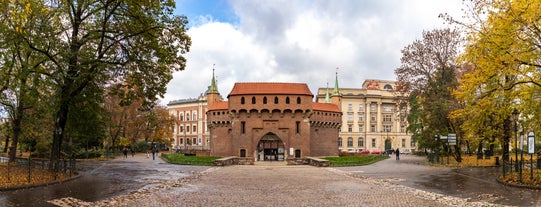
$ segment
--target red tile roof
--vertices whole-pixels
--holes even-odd
[[[313,102],[313,110],[316,111],[323,111],[336,112],[340,112],[340,111],[337,105],[328,103],[323,103]]]
[[[211,105],[210,105],[208,110],[227,110],[228,108],[228,102],[226,101],[218,101],[220,102],[216,102]]]
[[[247,82],[245,83],[236,83],[231,91],[228,96],[235,95],[240,95],[247,94],[245,95],[268,94],[281,94],[285,95],[289,94],[296,95],[308,95],[313,96],[306,83],[287,83],[265,82]]]

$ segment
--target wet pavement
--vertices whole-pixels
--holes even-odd
[[[101,201],[129,194],[142,189],[149,189],[161,185],[166,181],[189,177],[210,170],[210,174],[202,174],[200,179],[205,179],[220,172],[234,169],[244,173],[253,168],[259,173],[261,166],[233,166],[224,168],[216,167],[172,165],[165,163],[160,159],[153,160],[139,153],[135,158],[130,157],[126,159],[121,158],[108,161],[87,161],[79,163],[81,178],[61,184],[15,191],[0,192],[0,206],[55,206],[47,201],[69,197],[88,202]],[[501,168],[448,168],[427,166],[425,158],[408,155],[401,157],[400,161],[389,159],[367,166],[344,167],[334,168],[317,168],[313,167],[297,168],[312,173],[325,173],[333,169],[337,172],[343,172],[356,177],[384,180],[394,184],[424,191],[461,198],[474,202],[481,201],[504,205],[521,206],[541,206],[541,192],[536,190],[508,187],[497,183],[495,179]],[[270,168],[283,170],[292,169],[291,174],[296,171],[294,166],[284,166],[282,167],[263,167],[267,172]],[[200,181],[196,179],[189,182],[187,186],[196,185]],[[341,188],[349,189],[343,185]],[[223,186],[229,186],[225,182]],[[179,196],[171,192],[172,195]]]
[[[151,187],[161,182],[161,181],[187,177],[209,168],[205,166],[190,166],[174,165],[168,164],[159,158],[152,160],[152,157],[146,158],[146,154],[136,154],[135,158],[130,156],[126,159],[120,158],[108,161],[88,161],[78,162],[78,167],[81,177],[61,184],[11,191],[0,192],[0,206],[56,206],[47,202],[48,201],[54,199],[66,197],[72,197],[91,202],[125,194],[138,189]]]
[[[502,168],[490,167],[460,168],[434,167],[426,165],[426,158],[409,155],[403,155],[399,161],[393,159],[389,159],[367,166],[346,167],[336,168],[338,169],[349,172],[358,176],[366,177],[387,179],[393,183],[399,184],[417,189],[456,197],[465,198],[471,201],[486,201],[497,204],[517,206],[541,206],[541,192],[537,190],[505,186],[497,182],[496,178],[501,172]]]

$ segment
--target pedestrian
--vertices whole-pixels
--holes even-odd
[[[152,155],[152,159],[155,160],[155,154],[157,151],[155,147],[153,146],[151,149]]]
[[[147,160],[149,157],[149,153],[150,153],[148,149],[146,151],[146,156]]]
[[[124,159],[127,159],[128,150],[125,148],[123,150]]]
[[[395,152],[396,156],[396,160],[397,160],[401,159],[399,158],[400,154],[399,148],[397,148]]]
[[[131,150],[130,149],[132,157],[134,157],[135,153],[135,151],[132,147]]]

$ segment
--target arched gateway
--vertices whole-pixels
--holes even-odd
[[[285,159],[285,146],[281,139],[276,135],[272,133],[268,133],[262,137],[259,141],[257,145],[257,161],[284,161]]]

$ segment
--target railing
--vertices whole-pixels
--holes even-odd
[[[60,160],[53,162],[47,160],[24,158],[16,158],[14,162],[8,162],[8,157],[0,157],[0,179],[0,190],[16,186],[48,182],[65,179],[73,176],[77,174],[76,165],[76,159]]]

